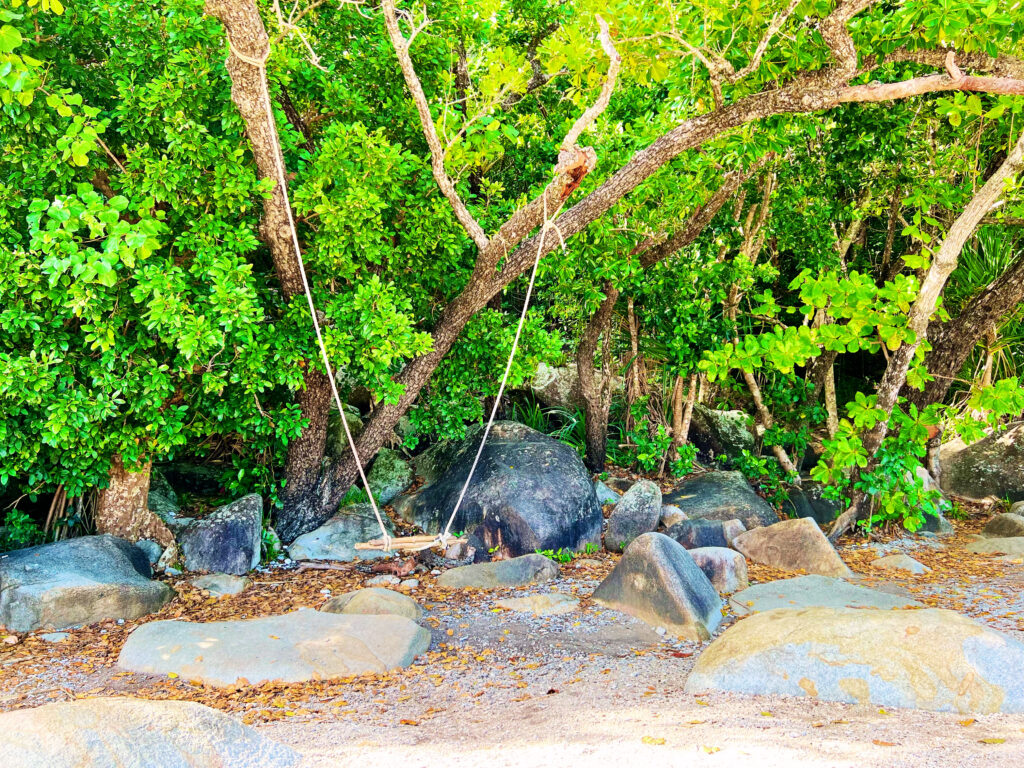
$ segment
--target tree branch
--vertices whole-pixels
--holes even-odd
[[[444,167],[444,150],[438,137],[427,99],[413,65],[409,52],[409,48],[415,33],[407,39],[403,36],[399,27],[394,0],[383,0],[382,4],[387,30],[397,55],[402,73],[410,91],[419,116],[422,129],[430,151],[432,172],[439,189],[449,202],[458,220],[479,249],[483,251],[489,244],[489,240],[481,227],[466,207],[455,188]]]

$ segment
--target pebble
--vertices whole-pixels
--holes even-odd
[[[51,643],[61,643],[68,639],[69,635],[67,632],[52,632],[38,635],[39,639]]]
[[[400,579],[393,575],[380,575],[369,579],[364,583],[368,586],[389,585],[396,585],[400,584]]]
[[[409,588],[414,589],[419,586],[419,579],[408,579],[401,581],[400,586]]]
[[[176,568],[172,567],[167,567],[164,571],[165,575],[172,577],[182,576],[182,571]]]

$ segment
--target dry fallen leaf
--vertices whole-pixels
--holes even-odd
[[[969,726],[975,723],[975,721],[972,717],[971,719],[967,719],[959,721],[960,726]]]
[[[980,743],[989,744],[1000,744],[1005,743],[1005,739],[1001,738],[990,737],[988,738],[984,738],[979,740]]]
[[[648,736],[644,736],[641,740],[643,744],[654,745],[663,745],[666,743],[664,738]]]
[[[891,747],[896,745],[895,743],[878,740],[877,739],[872,741],[873,744],[880,746]]]
[[[701,748],[704,752],[708,754],[712,754],[720,751],[720,747],[706,745],[702,745]]]

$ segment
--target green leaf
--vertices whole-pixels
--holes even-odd
[[[21,33],[14,27],[5,24],[0,27],[0,52],[5,53],[9,53],[13,51],[21,45],[23,41]]]

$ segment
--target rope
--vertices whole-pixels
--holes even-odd
[[[546,233],[550,228],[554,228],[564,249],[564,241],[559,230],[549,219],[547,211],[547,197],[546,190],[543,197],[544,203],[544,219],[529,282],[510,353],[499,389],[494,401],[489,418],[472,464],[452,512],[443,531],[436,540],[443,548],[450,535],[450,529],[463,502],[482,454],[486,442],[496,417],[500,402],[508,380],[528,310],[541,256]],[[554,216],[558,215],[557,209]]]
[[[337,388],[335,375],[329,360],[306,272],[288,194],[278,134],[267,83],[266,64],[271,52],[269,41],[265,52],[260,57],[251,57],[239,52],[228,38],[229,50],[240,60],[259,69],[262,96],[266,115],[272,136],[278,184],[282,193],[293,246],[320,354],[328,376],[333,397],[341,418],[341,422],[360,477],[381,532],[385,551],[391,551],[391,537],[386,528],[368,482],[353,438],[346,419],[342,402]]]

